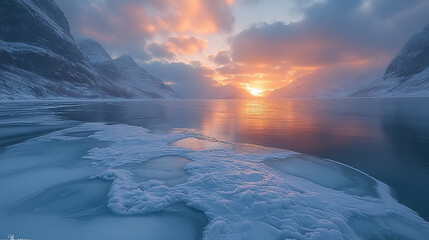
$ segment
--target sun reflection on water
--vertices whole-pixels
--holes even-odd
[[[342,140],[346,137],[357,138],[366,137],[376,133],[370,131],[358,121],[346,118],[338,121],[325,114],[315,105],[313,101],[279,100],[253,99],[255,100],[217,100],[210,102],[210,111],[206,112],[203,118],[202,126],[201,130],[203,134],[214,137],[220,140],[236,142],[260,144],[268,146],[276,146],[284,148],[289,145],[291,150],[295,145],[301,149],[316,149],[320,148],[329,142],[331,144],[348,144]]]

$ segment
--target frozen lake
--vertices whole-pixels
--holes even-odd
[[[46,239],[92,239],[98,237],[104,239],[202,239],[294,239],[355,239],[424,239],[429,233],[429,192],[426,187],[429,180],[429,111],[427,98],[404,99],[329,99],[263,100],[192,100],[170,101],[164,100],[89,102],[0,102],[0,235],[0,239],[12,234],[17,238]],[[345,165],[320,158],[332,159]]]

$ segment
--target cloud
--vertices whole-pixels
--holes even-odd
[[[262,24],[254,26],[240,33],[233,38],[231,42],[232,56],[233,61],[238,63],[263,64],[287,64],[297,66],[319,66],[331,64],[339,62],[360,60],[366,57],[366,51],[359,46],[355,46],[350,43],[337,38],[333,35],[312,31],[305,31],[295,24],[291,24],[287,25],[281,22],[277,22],[272,24]]]
[[[59,5],[69,20],[71,27],[76,35],[84,37],[90,37],[105,43],[117,44],[144,43],[149,39],[152,39],[156,34],[183,33],[205,34],[231,31],[234,20],[230,7],[231,1],[225,0],[126,0],[122,1],[112,0],[97,1],[93,0],[55,0]]]
[[[203,50],[205,48],[207,48],[207,44],[204,40],[198,39],[194,37],[170,37],[165,45],[174,51],[180,54],[185,55],[192,55]]]
[[[162,44],[155,42],[148,44],[146,48],[155,57],[160,59],[165,58],[169,59],[173,58],[177,55],[193,55],[197,53],[202,51],[203,49],[207,48],[207,44],[204,40],[198,39],[194,37],[169,37],[166,43]]]
[[[268,64],[284,63],[302,66],[319,66],[344,62],[353,62],[374,57],[376,55],[387,55],[391,57],[410,36],[424,26],[429,18],[424,16],[424,12],[416,9],[420,5],[425,6],[428,11],[428,6],[421,1],[398,1],[392,6],[387,4],[381,5],[380,1],[356,0],[347,1],[335,0],[330,0],[309,7],[305,13],[305,19],[300,22],[288,24],[277,22],[270,24],[264,23],[255,25],[231,38],[231,54],[234,62],[258,64],[270,63]],[[399,29],[391,27],[396,23],[395,16],[408,11],[418,12],[422,19],[419,23],[407,22],[413,29],[405,28]]]
[[[215,71],[205,66],[198,62],[194,62],[191,64],[187,64],[180,62],[165,62],[157,61],[144,64],[143,66],[150,72],[164,81],[169,82],[174,91],[184,98],[241,98],[250,97],[250,95],[242,89],[240,89],[232,85],[220,85],[214,78]]]
[[[224,55],[230,55],[232,61],[224,64],[217,69],[225,78],[225,82],[238,83],[249,82],[259,86],[275,88],[282,86],[294,86],[300,81],[303,89],[330,87],[347,83],[353,80],[345,74],[344,68],[355,77],[378,71],[386,66],[390,60],[399,50],[412,34],[421,30],[429,21],[429,2],[421,0],[399,1],[371,0],[325,0],[304,9],[304,17],[302,21],[288,24],[281,22],[255,24],[230,38],[230,50]]]
[[[154,42],[147,45],[146,48],[151,54],[157,58],[162,59],[162,58],[171,59],[175,57],[176,56],[174,52],[170,51],[170,49],[164,45],[163,44],[159,44],[155,42]]]
[[[231,61],[230,57],[229,56],[227,51],[223,50],[221,50],[214,56],[215,55],[210,55],[208,58],[216,64],[219,65],[226,65],[230,63]]]
[[[142,61],[158,61],[148,64],[148,70],[156,72],[164,81],[174,82],[173,87],[184,97],[215,97],[226,93],[216,80],[234,87],[238,86],[272,90],[284,86],[304,90],[342,85],[370,73],[382,71],[412,34],[420,31],[429,21],[429,2],[424,0],[302,0],[292,0],[301,21],[288,23],[279,21],[255,24],[229,38],[227,50],[217,50],[217,54],[207,57],[216,65],[216,69],[211,69],[200,64],[188,64],[176,62],[168,63],[162,61],[178,61],[197,54],[207,48],[209,44],[200,39],[211,39],[207,35],[231,33],[235,19],[232,11],[236,8],[257,6],[271,1],[253,0],[127,0],[122,1],[110,0],[56,0],[68,18],[73,32],[78,38],[91,37],[101,41],[111,53],[125,53],[130,54]],[[225,46],[211,41],[211,45],[225,48]],[[217,95],[213,91],[221,91]]]

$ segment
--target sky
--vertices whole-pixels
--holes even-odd
[[[429,1],[425,0],[121,0],[55,0],[68,19],[72,33],[77,41],[89,38],[99,41],[114,58],[124,54],[131,55],[137,63],[168,84],[184,98],[230,98],[254,96],[265,97],[278,88],[286,89],[286,93],[293,95],[333,88],[339,88],[362,78],[383,74],[387,65],[412,35],[422,30],[429,22]]]

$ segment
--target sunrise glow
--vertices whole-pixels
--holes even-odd
[[[262,89],[249,87],[249,85],[247,85],[246,89],[249,93],[253,95],[253,96],[260,97],[264,95],[265,90]]]
[[[262,96],[263,90],[259,89],[250,89],[250,93],[255,96]]]
[[[55,0],[63,11],[69,22],[72,33],[78,41],[89,38],[99,41],[113,57],[125,54],[132,56],[138,64],[170,86],[181,98],[228,98],[232,96],[243,98],[262,97],[304,97],[334,89],[342,89],[359,78],[384,71],[386,66],[404,42],[414,33],[423,28],[425,20],[410,24],[393,16],[412,16],[411,10],[424,12],[425,7],[429,9],[429,4],[417,7],[419,0],[408,3],[404,9],[392,7],[391,15],[379,16],[384,10],[390,8],[390,2],[377,4],[373,1],[358,0],[348,7],[327,1],[311,0],[301,6],[300,1],[266,0],[239,1],[233,0],[204,1],[198,0],[121,1]],[[358,25],[364,27],[356,29],[351,36],[349,29],[354,29],[357,21],[364,21]],[[410,27],[394,29],[390,27],[401,23]],[[422,20],[426,15],[419,12],[415,12]],[[376,19],[381,22],[374,23],[368,19]],[[390,39],[388,43],[377,39]],[[342,16],[354,16],[345,20]]]
[[[90,240],[94,239],[255,240],[293,239],[302,240],[339,240],[400,239],[429,240],[429,151],[429,15],[429,0],[75,0],[0,0],[0,193],[0,239],[41,239],[46,240],[69,239]]]

